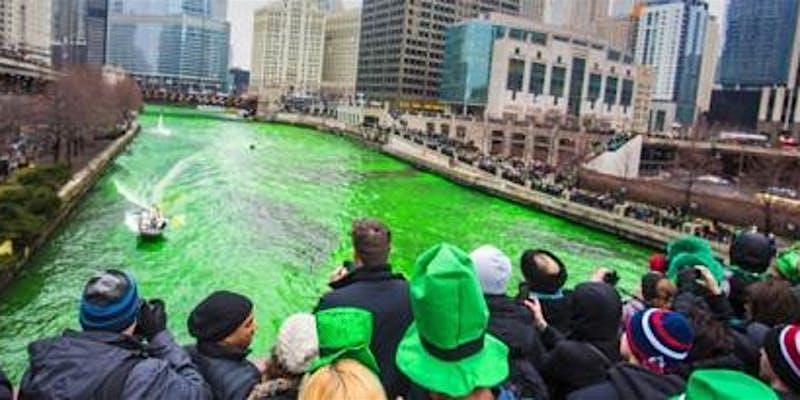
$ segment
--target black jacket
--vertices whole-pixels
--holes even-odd
[[[544,399],[547,395],[547,389],[541,376],[537,370],[542,367],[542,356],[546,352],[532,323],[533,319],[530,311],[513,299],[503,295],[486,295],[485,299],[490,313],[488,331],[494,336],[506,344],[510,350],[508,359],[510,375],[509,380],[519,394],[527,398]]]
[[[10,400],[13,398],[13,394],[12,387],[10,382],[2,370],[0,370],[0,400]]]
[[[409,381],[398,369],[395,363],[395,357],[399,343],[413,319],[410,303],[409,285],[401,275],[392,273],[390,265],[380,267],[363,267],[357,268],[342,279],[331,284],[332,290],[321,298],[315,311],[343,306],[360,308],[370,311],[373,316],[373,334],[370,348],[375,357],[380,369],[380,379],[389,399],[393,399],[406,393],[409,387]]]
[[[606,370],[621,360],[619,352],[619,328],[621,317],[621,299],[614,288],[604,283],[588,282],[577,286],[570,299],[571,321],[573,328],[566,337],[557,330],[549,326],[542,334],[542,341],[550,351],[545,355],[542,373],[555,398],[561,398],[575,390],[601,382],[606,379]]]
[[[609,400],[655,400],[666,399],[683,393],[685,389],[685,382],[680,377],[673,375],[660,375],[638,366],[625,363],[621,363],[608,370],[608,377],[604,382],[575,391],[568,396],[566,400],[594,400],[598,399]]]
[[[31,343],[28,348],[30,364],[20,384],[20,399],[84,399],[93,398],[115,372],[126,370],[121,380],[112,379],[122,385],[120,399],[171,399],[212,400],[211,392],[188,355],[174,340],[168,331],[159,332],[146,346],[128,336],[117,333],[100,331],[84,332],[67,331],[61,336],[41,340]]]
[[[570,290],[560,290],[554,294],[530,292],[532,296],[534,295],[538,298],[542,308],[542,313],[549,324],[561,332],[566,332],[570,330],[571,312],[569,301],[572,293]]]
[[[246,359],[247,352],[229,346],[225,346],[214,343],[201,342],[196,346],[187,346],[186,349],[200,372],[210,386],[215,400],[237,400],[246,399],[255,385],[259,382],[261,376],[259,371],[251,362]]]

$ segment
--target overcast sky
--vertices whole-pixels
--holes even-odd
[[[271,2],[276,0],[229,0],[228,17],[231,23],[231,43],[232,57],[231,66],[250,69],[253,26],[253,12],[258,8]],[[712,15],[722,16],[723,11],[723,4],[728,0],[709,0]],[[348,7],[359,7],[362,0],[344,0],[344,4]]]

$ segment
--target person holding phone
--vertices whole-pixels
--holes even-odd
[[[36,341],[29,345],[29,367],[22,379],[19,399],[167,399],[212,400],[211,391],[185,351],[176,342],[167,328],[167,314],[162,300],[147,300],[140,298],[134,277],[125,272],[112,269],[100,273],[90,279],[85,286],[81,297],[79,319],[82,331],[67,330],[61,335]]]

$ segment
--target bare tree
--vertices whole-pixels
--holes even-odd
[[[700,137],[707,137],[707,133],[704,126],[698,125],[689,132],[688,146],[683,146],[679,145],[676,155],[676,160],[673,170],[673,175],[678,177],[682,180],[683,192],[683,208],[688,211],[692,208],[693,197],[696,186],[700,178],[704,175],[715,175],[721,173],[722,169],[722,165],[719,159],[712,154],[710,149],[704,149],[700,147],[701,142]]]
[[[740,182],[743,188],[753,192],[756,204],[760,207],[764,218],[762,222],[765,232],[773,232],[774,217],[780,202],[780,195],[776,192],[782,188],[793,189],[800,187],[800,161],[795,158],[775,156],[750,157],[747,170],[740,178]]]

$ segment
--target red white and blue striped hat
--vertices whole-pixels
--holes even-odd
[[[657,373],[664,373],[672,371],[678,364],[687,358],[694,339],[694,332],[688,320],[680,313],[651,308],[637,312],[629,321],[626,330],[626,337],[632,353],[643,366]]]
[[[765,338],[764,347],[767,357],[773,369],[780,379],[796,393],[800,391],[800,325],[787,325],[776,327],[769,331]]]

